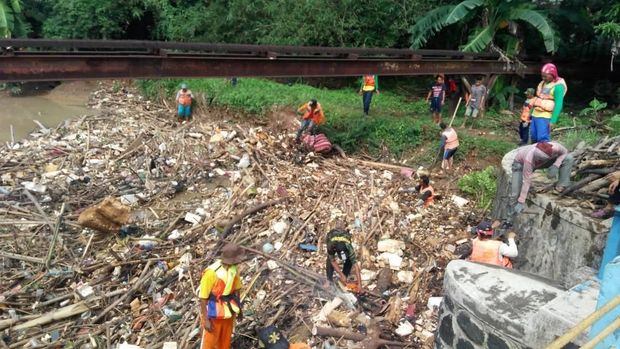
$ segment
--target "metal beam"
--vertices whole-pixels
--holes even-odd
[[[0,55],[0,82],[23,81],[76,80],[130,78],[201,77],[246,77],[253,76],[276,77],[323,77],[356,76],[365,74],[392,75],[433,75],[438,73],[457,74],[537,74],[537,68],[532,65],[522,71],[517,72],[510,66],[505,63],[493,60],[399,59],[295,58],[263,58],[242,56],[234,57],[222,57],[203,55],[132,55],[100,54],[94,55],[40,54],[24,52],[15,52],[11,54]]]

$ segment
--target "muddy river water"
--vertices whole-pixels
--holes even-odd
[[[86,108],[90,93],[96,86],[95,82],[70,82],[62,84],[50,91],[35,96],[13,97],[4,91],[0,92],[0,142],[11,141],[10,125],[12,124],[16,141],[27,137],[29,133],[39,127],[32,120],[37,120],[47,127],[53,128],[57,126],[64,120],[86,115],[95,112]]]

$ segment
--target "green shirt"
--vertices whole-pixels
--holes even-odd
[[[566,91],[564,85],[559,83],[554,86],[554,100],[555,104],[554,108],[550,122],[555,125],[558,122],[559,116],[561,112],[563,107],[563,103]]]

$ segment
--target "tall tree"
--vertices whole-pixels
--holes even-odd
[[[28,31],[26,23],[24,20],[22,13],[21,5],[19,0],[0,0],[0,38],[5,38],[26,36]]]
[[[474,23],[474,28],[470,33],[468,41],[460,48],[464,51],[473,52],[481,52],[495,44],[495,40],[503,34],[509,34],[513,39],[502,38],[504,49],[510,53],[518,53],[521,46],[519,40],[515,40],[519,23],[525,23],[536,29],[543,39],[546,51],[552,53],[557,50],[558,43],[555,33],[548,18],[530,2],[523,0],[466,0],[454,5],[440,6],[429,12],[409,29],[412,36],[412,48],[419,48],[426,44],[429,38],[449,26],[456,24]]]

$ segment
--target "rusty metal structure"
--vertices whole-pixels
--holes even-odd
[[[538,63],[528,64],[523,67],[500,61],[498,56],[486,53],[477,54],[445,50],[424,50],[361,48],[341,48],[249,45],[190,43],[154,41],[7,39],[0,42],[0,82],[134,78],[197,77],[324,77],[357,76],[365,74],[376,74],[385,76],[430,75],[441,73],[450,74],[480,74],[521,75],[538,73]]]

